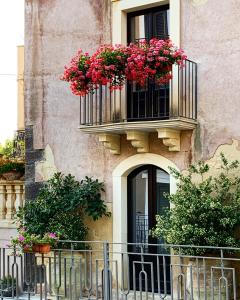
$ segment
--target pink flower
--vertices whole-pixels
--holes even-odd
[[[21,243],[22,242],[25,240],[25,237],[21,235],[19,235],[18,239]]]
[[[146,82],[147,78],[156,79],[159,84],[168,82],[172,77],[171,72],[173,64],[177,64],[181,67],[184,67],[184,60],[187,58],[182,49],[175,47],[170,40],[160,40],[155,38],[149,41],[143,40],[136,44],[131,43],[128,47],[121,45],[103,45],[99,47],[95,53],[91,56],[80,49],[72,59],[69,65],[64,68],[64,73],[60,79],[69,82],[73,94],[83,96],[87,94],[95,88],[97,88],[101,85],[105,85],[109,84],[111,90],[120,89],[123,87],[125,80],[135,81],[138,84],[144,86]]]
[[[165,49],[163,52],[164,55],[169,55],[170,53],[170,51]]]
[[[53,233],[49,233],[48,237],[49,235],[49,238],[56,238],[57,237],[55,233],[51,232]]]

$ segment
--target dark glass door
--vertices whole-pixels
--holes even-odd
[[[159,168],[152,165],[145,165],[133,171],[128,177],[128,243],[131,243],[128,247],[129,252],[134,254],[129,254],[130,289],[139,290],[141,285],[144,291],[147,279],[148,290],[157,292],[160,283],[160,292],[164,293],[164,291],[170,294],[170,260],[168,256],[163,257],[164,253],[166,253],[166,249],[163,249],[159,246],[150,246],[147,244],[159,244],[165,242],[161,239],[157,240],[149,236],[149,230],[153,228],[156,224],[155,217],[158,214],[164,214],[166,209],[169,209],[169,203],[164,194],[169,192],[170,185],[169,180],[169,174]],[[144,264],[140,263],[144,260]],[[158,256],[155,254],[161,254]]]
[[[144,88],[132,83],[127,83],[127,117],[129,121],[165,119],[169,118],[169,85],[156,85],[154,81],[149,80]],[[153,38],[164,39],[168,38],[169,34],[169,6],[161,6],[156,8],[136,12],[128,14],[128,43],[133,42],[137,43],[142,40],[149,40]]]

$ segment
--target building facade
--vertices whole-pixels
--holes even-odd
[[[79,180],[87,175],[104,181],[106,192],[104,197],[112,216],[90,224],[89,239],[129,242],[148,241],[147,232],[154,223],[155,215],[168,205],[164,196],[165,191],[176,192],[176,182],[169,172],[169,166],[182,170],[186,169],[189,164],[202,159],[217,167],[221,150],[231,159],[240,158],[240,112],[238,75],[240,64],[239,43],[240,37],[240,2],[233,0],[225,0],[220,3],[216,0],[71,0],[67,1],[61,0],[26,0],[25,13],[25,118],[26,140],[26,199],[34,199],[43,182],[50,178],[57,171],[74,175]],[[72,94],[67,84],[59,80],[64,66],[79,48],[92,54],[101,44],[120,43],[124,44],[138,39],[170,36],[174,43],[184,49],[188,57],[185,68],[181,71],[173,70],[174,78],[170,84],[160,89],[148,86],[145,91],[132,87],[111,95],[106,90],[100,90],[94,95],[81,100]]]

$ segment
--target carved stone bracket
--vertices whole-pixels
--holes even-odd
[[[159,128],[161,129],[157,129],[159,139],[162,139],[164,145],[168,147],[169,149],[169,151],[180,151],[180,131],[172,129],[166,128]]]
[[[115,154],[120,154],[120,135],[116,134],[115,134],[101,133],[103,134],[99,134],[99,141],[102,142],[105,148],[110,150],[110,153]]]
[[[132,130],[134,131],[128,131],[126,132],[127,136],[127,140],[130,140],[133,147],[137,148],[137,152],[140,153],[150,152],[149,151],[149,144],[148,133],[144,132],[136,131]]]

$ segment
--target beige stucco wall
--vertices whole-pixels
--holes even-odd
[[[187,0],[181,2],[181,43],[189,57],[198,63],[198,81],[199,113],[198,118],[200,125],[200,131],[198,134],[198,151],[201,143],[202,156],[206,159],[213,155],[217,147],[221,144],[231,143],[231,138],[240,139],[240,108],[239,101],[240,97],[239,84],[240,52],[239,53],[240,39],[240,23],[239,19],[240,11],[240,2],[233,0],[224,0],[220,2],[216,0],[195,1]]]
[[[106,185],[106,193],[105,197],[111,211],[112,193],[112,172],[119,163],[137,152],[123,134],[121,142],[121,155],[111,155],[99,142],[96,136],[82,133],[78,130],[79,114],[79,98],[72,95],[66,83],[59,80],[63,67],[80,47],[91,53],[101,44],[111,42],[111,0],[71,0],[67,1],[63,0],[26,0],[26,6],[25,77],[26,125],[33,125],[34,131],[34,142],[35,148],[43,149],[47,148],[45,158],[50,156],[50,160],[46,165],[49,170],[59,170],[65,173],[71,173],[79,179],[86,175],[94,177],[104,181]],[[199,128],[194,132],[183,132],[181,138],[181,152],[169,152],[155,134],[150,134],[150,152],[159,154],[169,159],[181,169],[185,169],[190,162],[198,158],[210,159],[220,145],[231,144],[233,139],[240,140],[240,115],[238,74],[240,66],[240,24],[239,20],[240,10],[240,3],[234,0],[222,0],[220,6],[218,0],[201,1],[183,0],[181,4],[181,44],[190,58],[199,64],[198,88],[199,92]],[[94,232],[91,232],[91,237],[98,237],[111,238],[111,219],[100,221]],[[43,171],[43,161],[36,169],[38,181],[48,178],[48,171]],[[108,230],[103,230],[102,224],[106,225]]]
[[[24,46],[17,46],[17,58],[18,56],[17,62],[18,66],[17,67],[17,86],[18,90],[17,97],[17,129],[20,130],[24,130],[25,126],[24,125],[24,75]]]

